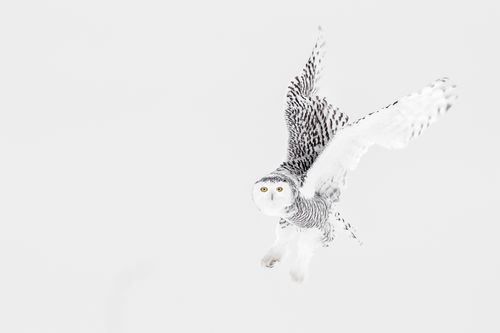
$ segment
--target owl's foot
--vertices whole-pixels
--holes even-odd
[[[264,267],[271,268],[273,268],[276,263],[280,262],[281,258],[281,256],[278,256],[274,254],[268,254],[264,256],[261,261],[261,265]]]
[[[292,281],[296,282],[297,283],[302,283],[305,279],[306,275],[306,271],[302,269],[296,268],[294,268],[290,270],[290,274]]]
[[[281,249],[271,248],[266,255],[262,258],[261,263],[262,266],[269,268],[273,268],[276,264],[282,260],[285,255],[286,251],[285,249]]]
[[[313,228],[303,232],[302,232],[298,240],[297,249],[297,257],[290,271],[291,280],[297,283],[302,283],[307,277],[310,261],[313,255],[315,250],[321,246],[321,241],[323,234],[321,230]]]

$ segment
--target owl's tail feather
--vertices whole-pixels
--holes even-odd
[[[349,234],[351,238],[357,242],[360,246],[364,243],[358,238],[357,233],[354,227],[342,217],[338,211],[334,211],[334,217],[336,221],[340,222],[343,227],[344,230]]]

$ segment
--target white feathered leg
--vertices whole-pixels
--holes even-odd
[[[310,261],[316,249],[322,246],[323,233],[319,229],[314,228],[310,229],[304,229],[298,234],[297,249],[297,258],[290,271],[290,275],[293,281],[299,283],[303,282],[307,274]]]
[[[261,262],[262,266],[270,268],[274,267],[275,264],[283,259],[288,252],[289,244],[292,239],[296,233],[296,228],[292,225],[282,219],[276,226],[276,237],[275,241],[273,245],[268,251],[266,255],[262,258]]]

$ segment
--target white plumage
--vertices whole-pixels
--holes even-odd
[[[349,122],[349,117],[317,95],[319,78],[325,44],[320,30],[320,35],[301,75],[292,80],[288,90],[285,114],[289,134],[287,159],[278,168],[255,183],[253,193],[253,199],[257,206],[264,214],[281,218],[276,230],[276,241],[262,260],[263,266],[271,268],[285,256],[292,241],[297,240],[297,256],[290,272],[293,281],[301,282],[305,277],[310,260],[315,250],[321,246],[328,246],[333,242],[335,235],[335,224],[348,232],[354,240],[359,241],[350,223],[346,222],[339,212],[336,204],[345,185],[347,173],[355,169],[364,153],[374,144],[390,149],[403,148],[413,139],[419,136],[433,123],[448,111],[456,97],[454,88],[446,78],[440,79],[418,92],[402,98],[381,109],[353,122]]]
[[[316,192],[322,193],[324,188],[337,185],[341,188],[345,185],[345,176],[347,172],[355,169],[364,153],[374,144],[390,149],[405,148],[408,142],[422,134],[427,128],[449,110],[451,103],[458,97],[453,94],[455,87],[449,84],[445,78],[438,80],[431,85],[418,92],[407,96],[379,111],[371,114],[341,129],[329,143],[313,164],[307,173],[305,181],[300,192],[307,198],[313,197]]]

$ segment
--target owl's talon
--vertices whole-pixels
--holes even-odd
[[[263,267],[272,268],[273,268],[275,264],[280,262],[280,258],[274,256],[268,255],[267,255],[261,260],[261,264]]]

